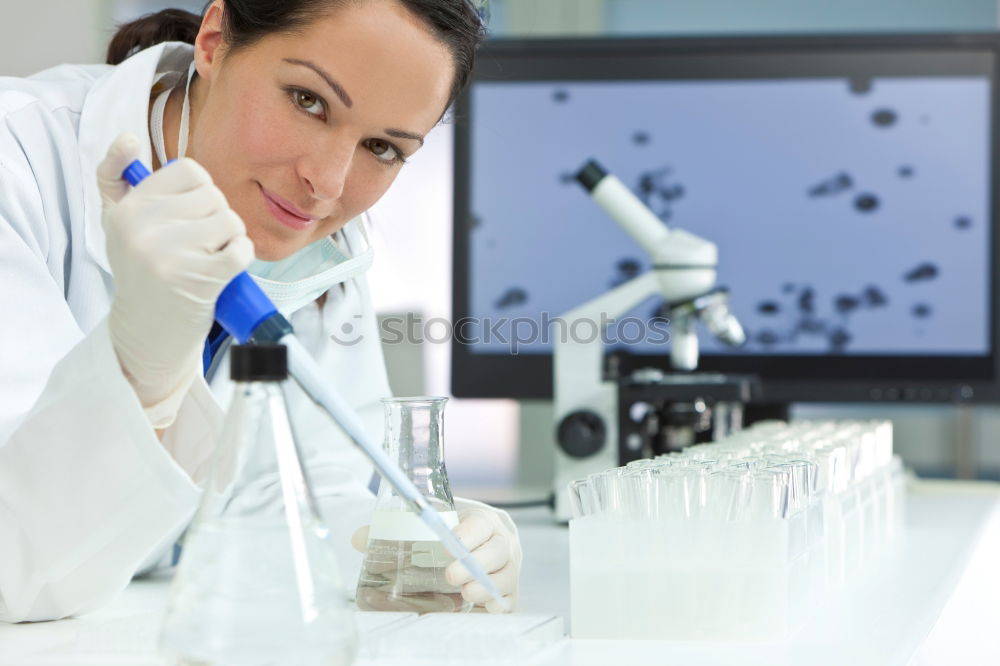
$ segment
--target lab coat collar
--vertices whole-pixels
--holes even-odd
[[[178,42],[165,42],[140,51],[112,69],[95,83],[89,92],[82,108],[79,127],[79,143],[82,174],[94,182],[94,186],[84,188],[84,224],[87,250],[93,260],[105,271],[110,274],[106,251],[106,242],[101,220],[102,206],[99,190],[96,186],[96,170],[113,141],[123,132],[133,132],[140,140],[140,158],[147,165],[152,165],[148,118],[150,93],[156,76],[159,72],[187,70],[193,57],[193,46]]]

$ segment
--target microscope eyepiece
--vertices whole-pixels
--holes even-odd
[[[590,160],[584,166],[576,175],[577,181],[589,192],[593,190],[607,175],[607,171],[594,160]]]

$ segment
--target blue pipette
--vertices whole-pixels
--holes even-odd
[[[438,537],[446,548],[493,597],[506,610],[509,606],[480,564],[454,534],[438,513],[399,467],[377,446],[372,443],[354,411],[325,380],[312,358],[295,336],[291,325],[245,270],[237,275],[222,291],[216,303],[215,318],[221,327],[241,343],[277,343],[287,346],[290,374],[310,397],[331,416],[334,421],[363,452],[382,476],[420,518]],[[139,160],[134,160],[123,172],[122,177],[134,187],[151,174]]]

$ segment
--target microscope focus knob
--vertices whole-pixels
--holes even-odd
[[[579,410],[568,414],[560,421],[557,431],[557,441],[562,450],[572,457],[582,458],[595,454],[604,446],[607,435],[605,423],[601,416],[595,412],[588,410]]]

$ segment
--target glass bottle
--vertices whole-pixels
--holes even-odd
[[[460,588],[446,583],[444,570],[453,559],[440,542],[387,483],[381,483],[377,497],[375,511],[370,525],[367,549],[356,593],[358,607],[363,610],[385,611],[436,612],[468,611],[472,606],[462,598]],[[450,526],[457,526],[458,518],[448,481],[443,454],[443,410],[448,398],[440,397],[383,398],[385,421],[385,449]]]
[[[181,558],[173,581],[160,646],[175,664],[196,666],[255,666],[259,665],[332,666],[351,664],[358,649],[357,633],[328,532],[319,516],[288,418],[282,385],[287,376],[286,348],[280,345],[233,345],[230,360],[235,389],[201,503],[185,539]]]

